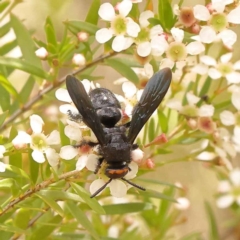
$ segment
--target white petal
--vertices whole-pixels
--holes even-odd
[[[150,30],[150,37],[151,39],[156,36],[158,36],[163,33],[163,27],[162,29],[161,25],[157,25],[153,26]]]
[[[60,151],[60,154],[59,154],[62,159],[66,160],[70,160],[77,156],[78,152],[78,150],[72,146],[70,145],[66,145],[68,146],[63,146]]]
[[[138,24],[131,20],[132,21],[128,21],[127,26],[127,34],[132,37],[137,37],[139,32],[140,32],[140,28]]]
[[[218,79],[222,76],[221,72],[214,68],[210,68],[208,71],[209,76],[213,79],[216,80],[214,79]]]
[[[230,206],[231,206],[231,205],[234,201],[234,197],[231,195],[226,195],[222,196],[218,198],[216,203],[219,208],[226,208]]]
[[[55,93],[55,95],[58,100],[70,103],[72,102],[72,100],[67,90],[62,88],[58,89]]]
[[[91,184],[90,186],[90,190],[89,188],[91,194],[93,194],[105,184],[104,180],[100,179],[96,179],[98,180],[94,180]],[[97,196],[100,195],[101,191],[98,195],[97,193]]]
[[[75,106],[74,106],[70,104],[64,104],[59,107],[60,112],[64,114],[68,114],[68,111],[70,111],[74,114],[78,114],[78,111]]]
[[[65,135],[72,140],[74,140],[78,142],[82,139],[82,133],[80,129],[72,126],[71,125],[67,125],[64,130]]]
[[[154,13],[152,11],[148,10],[146,11],[145,11],[141,13],[139,18],[139,22],[142,27],[146,27],[150,24],[148,20],[146,19],[152,18],[154,17]]]
[[[154,56],[160,56],[165,52],[169,45],[166,40],[163,36],[155,36],[151,39],[151,43],[152,53]]]
[[[226,29],[222,31],[217,35],[222,39],[224,45],[226,45],[228,47],[232,47],[232,46],[237,40],[237,34],[233,31],[229,29]]]
[[[231,189],[231,187],[229,181],[225,180],[221,180],[218,185],[218,192],[223,193],[229,192]]]
[[[25,132],[23,131],[19,131],[17,136],[12,140],[13,145],[19,145],[29,143],[31,142],[31,136]]]
[[[47,50],[43,47],[39,48],[39,49],[35,51],[36,56],[40,58],[41,59],[43,59],[47,57],[48,55],[48,54]]]
[[[42,126],[44,123],[41,117],[37,115],[33,114],[35,115],[31,115],[30,118],[30,124],[32,129],[34,133],[41,133],[42,131]]]
[[[230,174],[230,178],[234,186],[240,186],[240,169],[236,168],[238,169],[234,169]]]
[[[240,73],[238,72],[232,72],[228,74],[227,73],[226,78],[229,84],[233,83],[237,84],[235,83],[240,83]]]
[[[231,11],[230,12],[227,17],[228,22],[236,24],[240,24],[240,6],[238,6],[238,7],[234,9]]]
[[[204,75],[208,73],[208,67],[205,65],[200,63],[200,64],[195,65],[192,69],[192,72],[202,75]]]
[[[220,113],[220,119],[223,125],[224,124],[226,126],[230,126],[234,124],[235,124],[235,117],[233,113],[227,110],[224,110],[224,111]]]
[[[166,104],[167,107],[172,109],[180,111],[182,108],[182,104],[180,100],[178,99],[173,99],[175,98],[168,100]]]
[[[86,59],[84,55],[82,54],[74,54],[73,58],[72,59],[73,64],[80,66],[84,66],[86,63]]]
[[[57,166],[59,161],[59,156],[57,152],[56,154],[56,150],[51,148],[47,148],[49,149],[45,149],[47,150],[45,151],[47,159],[50,165],[53,167]]]
[[[128,15],[132,8],[132,2],[130,1],[123,1],[118,4],[118,8],[120,15],[123,15],[121,16],[126,17]]]
[[[231,60],[233,53],[231,52],[226,54],[225,54],[220,57],[221,62],[223,63],[227,63]]]
[[[209,20],[211,15],[210,15],[209,11],[205,6],[201,5],[197,5],[193,7],[193,13],[195,18],[202,21],[207,21]]]
[[[35,161],[39,163],[41,163],[45,162],[45,158],[43,152],[36,150],[35,149],[32,153],[32,156]]]
[[[89,154],[88,156],[88,160],[86,164],[86,168],[89,170],[94,172],[95,171],[97,166],[99,162],[99,156],[95,154]]]
[[[123,50],[125,50],[129,48],[134,42],[134,39],[130,37],[125,37],[125,42]]]
[[[141,161],[143,158],[144,154],[142,150],[138,148],[136,149],[131,151],[131,157],[132,161],[137,162],[141,162]]]
[[[127,192],[127,188],[126,184],[119,180],[112,180],[112,181],[109,185],[110,191],[112,196],[119,198],[124,197],[125,197]]]
[[[122,91],[123,91],[126,98],[131,98],[136,94],[137,90],[136,86],[131,82],[127,81],[129,82],[124,82],[122,85]]]
[[[217,155],[213,152],[203,151],[205,152],[203,152],[196,156],[196,157],[198,160],[209,161],[213,160],[216,156]]]
[[[109,3],[103,3],[100,7],[98,13],[100,17],[104,20],[108,21],[112,21],[115,16],[115,11],[113,6]]]
[[[149,77],[149,78],[153,76],[154,73],[152,65],[148,63],[147,62],[144,66],[145,74],[146,72],[147,77]]]
[[[124,36],[122,35],[118,35],[120,36],[116,36],[113,41],[112,44],[112,48],[115,52],[119,52],[123,50],[124,50],[125,45],[125,41],[126,41]]]
[[[188,199],[184,197],[180,197],[176,199],[177,201],[178,202],[174,204],[177,209],[181,210],[185,210],[189,208],[190,204],[190,203],[189,199]]]
[[[211,43],[216,40],[216,33],[211,27],[207,26],[204,27],[203,26],[199,34],[201,41],[201,42],[206,43]]]
[[[202,105],[199,110],[199,116],[202,117],[212,117],[214,113],[214,109],[215,110],[213,105]]]
[[[0,162],[0,172],[5,172],[6,168],[6,165],[2,162]]]
[[[201,98],[198,97],[191,92],[187,92],[186,97],[189,104],[191,105],[195,104],[199,102]]]
[[[6,152],[6,148],[2,145],[0,145],[0,158],[3,158],[3,154]]]
[[[171,60],[167,58],[165,58],[161,60],[160,65],[160,70],[167,67],[172,69],[174,66],[175,64],[176,63]]]
[[[201,56],[200,59],[201,62],[209,66],[216,66],[217,64],[216,60],[213,58],[207,55],[203,55],[205,56]]]
[[[97,41],[100,43],[104,43],[108,41],[112,38],[113,34],[111,29],[103,28],[97,31],[95,36]]]
[[[56,145],[60,144],[60,135],[58,131],[56,130],[55,130],[50,133],[50,134],[47,138],[47,143],[50,145]]]
[[[150,42],[142,42],[144,43],[140,43],[137,47],[137,52],[139,56],[144,57],[148,56],[151,52],[151,46]]]
[[[129,168],[132,170],[128,172],[125,177],[127,179],[134,179],[132,178],[136,177],[136,175],[138,171],[138,167],[137,163],[133,162],[132,161],[129,165]]]
[[[240,94],[236,92],[235,92],[233,93],[232,94],[231,99],[232,103],[237,110],[239,111],[240,109]]]
[[[200,42],[194,41],[196,42],[193,42],[189,43],[186,47],[188,53],[192,55],[197,55],[205,51],[205,46]]]
[[[173,37],[176,42],[182,42],[182,41],[184,37],[184,31],[181,29],[173,27],[171,30],[171,33]]]
[[[233,66],[234,70],[240,70],[240,60],[239,60],[233,64],[235,65]]]
[[[79,171],[81,170],[85,167],[88,160],[88,155],[83,155],[79,157],[77,162],[76,165],[76,170],[80,170]]]
[[[85,89],[88,94],[89,92],[91,87],[91,83],[88,79],[84,79],[81,81],[84,86]]]

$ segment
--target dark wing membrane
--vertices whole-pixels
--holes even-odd
[[[137,104],[133,109],[132,118],[128,134],[128,139],[130,143],[133,143],[135,139],[141,130],[144,125],[159,105],[167,92],[171,82],[172,77],[172,73],[170,69],[169,68],[165,68],[160,71],[154,74],[150,80],[148,82],[143,92],[139,102]]]
[[[66,79],[66,86],[70,96],[72,100],[79,112],[82,116],[83,121],[88,127],[92,129],[92,130],[96,136],[100,144],[104,144],[105,142],[105,137],[102,126],[94,108],[86,91],[82,83],[79,81],[74,77],[69,75]]]

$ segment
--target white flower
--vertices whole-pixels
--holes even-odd
[[[82,66],[84,66],[86,64],[86,60],[84,55],[82,54],[74,54],[72,61],[75,65]]]
[[[228,25],[228,21],[230,23],[240,23],[240,19],[239,12],[240,14],[240,9],[238,6],[237,8],[233,10],[227,15],[224,13],[225,7],[225,5],[230,4],[223,1],[212,1],[212,7],[214,11],[214,13],[210,14],[209,10],[205,6],[201,5],[196,5],[193,7],[194,13],[195,18],[201,21],[207,21],[209,24],[209,26],[202,26],[202,28],[199,33],[199,36],[195,36],[191,38],[195,39],[199,39],[201,42],[209,44],[219,39],[221,39],[223,43],[223,44],[230,48],[231,48],[236,41],[237,40],[237,36],[235,32],[231,30],[227,29]]]
[[[219,186],[219,188],[221,195],[217,200],[217,206],[220,208],[225,208],[230,207],[235,201],[240,207],[240,169],[236,168],[231,171],[229,175],[229,180],[226,180],[220,181]]]
[[[200,58],[201,64],[198,65],[193,68],[193,71],[197,73],[202,75],[208,73],[208,74],[213,80],[218,79],[222,77],[225,77],[229,84],[234,83],[239,83],[240,81],[240,72],[237,71],[240,70],[240,60],[233,64],[230,61],[232,57],[232,53],[228,53],[223,55],[222,55],[219,62],[217,62],[214,58],[207,55],[201,56]]]
[[[119,52],[123,50],[128,48],[133,42],[132,37],[137,37],[138,33],[140,29],[139,25],[130,18],[126,17],[131,10],[132,6],[132,1],[123,1],[117,5],[118,10],[120,14],[116,14],[113,6],[109,3],[105,3],[101,5],[98,12],[100,17],[104,20],[110,22],[111,28],[102,28],[96,32],[96,40],[100,43],[104,43],[111,39],[114,35],[115,37],[112,43],[112,47],[114,51]]]
[[[189,199],[188,199],[184,197],[180,197],[176,199],[177,201],[178,202],[174,204],[177,209],[181,210],[185,210],[189,208],[190,204],[190,203]]]
[[[39,48],[39,49],[35,51],[36,56],[40,58],[41,59],[45,59],[48,55],[48,54],[47,50],[43,47]]]
[[[33,158],[36,162],[41,163],[45,162],[45,155],[51,166],[56,166],[58,163],[58,155],[55,150],[50,147],[52,145],[56,145],[60,144],[60,137],[59,132],[55,130],[51,132],[49,136],[45,136],[42,132],[42,127],[44,123],[41,117],[35,114],[30,116],[30,125],[33,131],[32,135],[30,135],[22,131],[19,131],[17,136],[13,139],[12,143],[18,148],[23,146],[26,144],[30,144],[30,146],[33,150],[32,155]]]

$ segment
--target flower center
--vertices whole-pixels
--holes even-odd
[[[136,37],[136,42],[139,43],[145,42],[149,41],[150,37],[150,33],[148,28],[142,28],[138,34],[137,39]]]
[[[232,64],[230,63],[222,63],[218,64],[218,69],[222,74],[224,76],[227,74],[231,73],[233,70]]]
[[[228,22],[225,14],[223,13],[217,13],[211,16],[213,17],[210,20],[210,25],[212,25],[212,27],[213,27],[215,31],[219,32],[223,30],[228,26]]]
[[[48,146],[46,139],[46,136],[44,134],[40,133],[38,134],[34,134],[31,136],[32,140],[31,144],[34,149],[37,150],[41,151],[45,150]]]
[[[174,42],[170,43],[170,44],[166,53],[168,58],[172,59],[170,60],[177,62],[175,61],[180,61],[185,59],[187,55],[186,48],[184,44],[180,42]]]
[[[126,19],[119,15],[119,16],[116,17],[111,23],[111,27],[116,35],[118,35],[125,34],[126,32],[127,27],[126,26]]]

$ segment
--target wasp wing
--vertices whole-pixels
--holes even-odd
[[[172,73],[170,69],[169,68],[165,68],[160,71],[154,74],[150,80],[148,82],[143,92],[139,102],[137,104],[133,109],[132,118],[128,134],[128,139],[130,143],[133,143],[135,139],[144,125],[159,105],[167,92],[171,82],[172,77]]]
[[[66,86],[70,96],[72,100],[82,117],[83,122],[90,128],[91,128],[98,140],[100,144],[104,144],[105,142],[105,137],[104,133],[103,128],[98,117],[90,99],[82,83],[79,81],[74,77],[69,75],[66,79]]]

